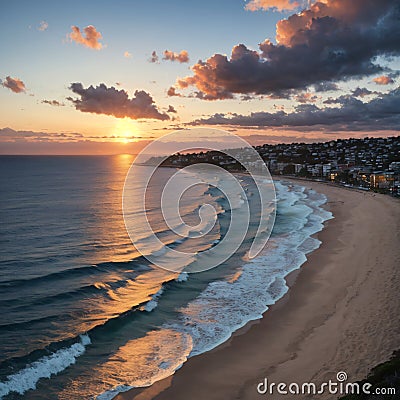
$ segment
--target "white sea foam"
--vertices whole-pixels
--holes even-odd
[[[150,312],[154,310],[158,305],[158,300],[164,291],[164,290],[162,287],[158,292],[153,295],[151,300],[146,303],[143,308],[145,311]]]
[[[177,282],[182,282],[187,281],[189,276],[187,272],[183,272],[181,273],[180,273],[178,277],[176,279]]]
[[[8,376],[6,381],[0,383],[0,399],[13,392],[20,394],[24,394],[27,390],[35,389],[38,381],[43,378],[48,378],[61,372],[76,362],[76,359],[84,353],[87,345],[91,343],[89,335],[80,335],[80,342],[74,344],[67,348],[63,348],[48,356],[45,356],[34,362],[28,365],[23,369],[15,374]]]
[[[193,339],[193,347],[191,356],[208,351],[227,340],[233,332],[252,320],[259,319],[266,310],[288,291],[285,278],[291,271],[299,268],[306,260],[306,254],[318,248],[321,242],[311,236],[323,228],[323,223],[333,215],[319,207],[326,202],[326,197],[296,185],[287,185],[277,182],[278,213],[282,216],[276,226],[275,233],[271,238],[266,248],[260,255],[243,266],[240,276],[235,280],[222,280],[211,282],[203,292],[194,300],[180,310],[181,314],[178,321],[166,324],[166,328],[172,329],[189,334]]]
[[[227,340],[235,331],[250,321],[261,318],[266,310],[288,291],[285,278],[291,271],[299,268],[306,261],[308,253],[318,248],[321,242],[312,236],[323,228],[324,221],[332,218],[332,214],[319,207],[326,202],[326,197],[315,192],[296,185],[286,185],[277,181],[276,185],[278,206],[278,218],[276,228],[265,249],[260,255],[243,266],[236,280],[228,279],[211,282],[199,296],[180,310],[180,317],[176,320],[164,324],[159,332],[175,332],[191,338],[192,344],[190,354],[192,356],[208,351]],[[166,372],[171,374],[179,367],[176,363],[172,368],[159,354],[158,358],[164,360],[153,367],[158,371],[154,381],[166,376]],[[113,398],[119,393],[133,388],[129,385],[120,385],[98,396],[98,400],[108,400]],[[157,293],[147,305],[150,310],[157,306]],[[187,279],[187,274],[181,272],[176,281]],[[139,382],[147,385],[151,382]]]
[[[121,393],[123,393],[130,390],[134,388],[134,386],[124,385],[119,385],[112,389],[106,391],[96,396],[96,400],[111,400],[116,396]]]

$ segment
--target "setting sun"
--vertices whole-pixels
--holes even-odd
[[[136,136],[138,132],[138,128],[136,122],[128,118],[124,118],[122,119],[118,119],[116,122],[113,134],[116,141],[127,144],[128,143],[137,141],[138,139]]]

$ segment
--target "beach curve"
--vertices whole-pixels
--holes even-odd
[[[336,218],[326,222],[326,228],[317,235],[322,242],[321,247],[309,255],[306,263],[287,278],[291,290],[265,313],[263,319],[249,324],[234,334],[229,341],[209,352],[192,358],[172,377],[155,383],[149,388],[132,390],[117,396],[116,399],[260,399],[264,397],[256,392],[257,384],[267,377],[270,382],[311,382],[320,383],[333,378],[340,371],[345,371],[352,382],[364,378],[373,366],[389,358],[393,351],[400,347],[400,323],[397,317],[400,311],[400,305],[397,299],[400,287],[400,278],[398,268],[400,259],[399,238],[400,212],[399,201],[390,197],[314,182],[302,182],[302,184],[328,196],[327,206]],[[330,398],[330,394],[318,398]]]

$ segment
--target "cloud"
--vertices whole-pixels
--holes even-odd
[[[114,87],[108,87],[102,83],[98,86],[94,87],[92,85],[85,89],[81,83],[72,83],[70,88],[79,98],[68,98],[74,105],[76,109],[82,112],[110,115],[120,118],[128,117],[132,119],[140,119],[144,118],[149,119],[168,120],[171,118],[165,113],[161,113],[156,106],[152,97],[147,92],[140,90],[136,90],[133,97],[129,98],[128,93],[124,90],[119,90]]]
[[[332,83],[367,76],[381,72],[385,69],[378,63],[378,56],[389,57],[400,55],[400,43],[397,39],[400,35],[400,9],[398,0],[324,0],[324,2],[314,2],[310,8],[277,22],[276,45],[269,40],[264,40],[257,51],[250,49],[243,44],[239,44],[233,47],[230,57],[220,54],[214,54],[205,61],[201,60],[191,67],[193,75],[177,80],[175,87],[183,89],[194,86],[203,94],[202,99],[212,100],[233,98],[237,94],[269,94],[294,89],[304,89],[313,85]]]
[[[72,31],[69,35],[69,38],[76,43],[81,44],[89,48],[99,50],[104,46],[99,41],[102,37],[102,35],[94,26],[90,25],[84,28],[85,37],[81,32],[79,27],[75,26],[71,27]]]
[[[45,99],[41,101],[41,103],[46,104],[53,106],[57,106],[57,107],[61,106],[65,106],[65,104],[56,100],[47,100]]]
[[[51,132],[29,131],[17,131],[8,127],[4,128],[0,128],[0,142],[19,142],[24,141],[28,142],[33,141],[45,141],[49,140],[58,141],[68,141],[97,140],[104,139],[113,141],[121,139],[154,139],[154,136],[144,136],[132,135],[130,138],[125,135],[111,135],[93,136],[83,135],[82,133],[70,132]]]
[[[384,75],[377,77],[373,79],[373,83],[374,82],[379,85],[388,85],[394,83],[394,81],[392,77]]]
[[[170,113],[177,113],[176,109],[171,105],[169,105],[167,112]]]
[[[176,92],[176,88],[172,86],[168,89],[167,94],[168,96],[173,97],[182,97],[182,94]]]
[[[331,105],[335,105],[339,104],[341,105],[346,104],[349,100],[353,98],[351,95],[342,95],[336,98],[330,97],[322,102],[324,103],[322,104]],[[354,99],[356,100],[355,97]]]
[[[250,11],[265,10],[270,10],[270,9],[278,11],[294,10],[300,6],[299,2],[292,0],[251,0],[246,4],[245,9]],[[301,3],[305,3],[304,1]]]
[[[304,92],[306,93],[301,93],[296,95],[294,98],[297,102],[304,104],[305,103],[315,103],[318,98],[319,97],[314,94],[309,92]]]
[[[372,91],[368,90],[370,89],[357,87],[356,89],[355,89],[351,92],[354,97],[358,97],[363,98],[370,95],[380,95],[381,93],[376,91]]]
[[[226,125],[244,127],[277,127],[292,128],[300,130],[333,129],[337,131],[349,131],[366,130],[370,131],[379,130],[389,130],[400,131],[400,87],[381,97],[375,98],[369,102],[365,103],[351,96],[342,96],[329,103],[338,105],[335,107],[330,107],[320,108],[313,104],[304,104],[297,106],[293,112],[278,111],[273,113],[269,112],[254,112],[249,115],[242,115],[234,113],[230,114],[217,113],[208,118],[204,118],[193,121],[188,125]]]
[[[57,140],[61,141],[66,140],[74,141],[84,138],[83,134],[72,132],[52,133],[46,132],[24,131],[17,131],[7,127],[8,128],[0,128],[0,142],[26,142],[37,141],[37,142],[49,140]]]
[[[339,90],[339,88],[337,84],[332,82],[321,82],[313,85],[315,92],[322,92],[335,91]]]
[[[189,56],[187,51],[185,50],[180,51],[182,52],[176,53],[174,52],[169,50],[165,50],[163,53],[163,60],[176,61],[180,63],[185,63],[189,62]],[[151,63],[158,63],[159,61],[159,57],[156,51],[155,50],[151,53],[151,57],[147,60]]]
[[[130,51],[125,51],[124,53],[124,57],[126,58],[130,58],[128,59],[132,58],[132,53],[128,52]]]
[[[13,78],[9,76],[7,76],[5,80],[1,83],[3,87],[7,88],[14,92],[15,93],[19,93],[26,92],[26,88],[24,82],[18,78]]]
[[[39,31],[43,31],[47,30],[48,26],[48,23],[45,21],[41,21],[38,28]]]
[[[331,105],[334,104],[339,104],[341,102],[340,98],[342,97],[337,98],[329,97],[329,98],[323,101],[323,104]]]
[[[254,97],[249,95],[242,95],[240,98],[241,101],[250,101],[254,99]]]
[[[8,128],[0,128],[0,154],[58,154],[62,155],[67,154],[71,155],[104,154],[136,154],[155,137],[146,135],[145,137],[137,136],[136,135],[131,137],[111,135],[95,136],[89,136],[73,132],[49,132],[19,131]],[[126,143],[127,140],[132,140],[132,143]]]
[[[146,135],[145,137],[136,136],[128,138],[125,135],[121,136],[108,135],[100,136],[87,136],[80,133],[68,132],[49,132],[17,131],[10,128],[0,128],[0,154],[53,154],[66,155],[109,154],[137,154],[155,137]],[[250,129],[246,129],[246,134],[241,136],[247,140],[253,145],[260,145],[266,143],[274,144],[285,143],[326,141],[328,132],[312,132],[308,133],[294,130],[283,130],[275,129],[261,134],[259,129]],[[339,137],[364,137],[371,134],[367,132],[342,132]],[[204,138],[204,144],[210,144],[226,140],[226,136],[222,137],[216,135],[211,139]],[[389,134],[387,131],[376,131],[372,134],[376,137],[380,136],[385,137]],[[188,146],[198,146],[198,142],[188,142]],[[172,143],[169,149],[162,148],[162,153],[172,149],[174,143]],[[126,143],[126,139],[133,139],[131,143]],[[236,131],[236,129],[227,129],[231,131]],[[327,139],[332,139],[330,134]]]
[[[151,55],[151,56],[148,61],[151,63],[157,63],[159,60],[159,58],[155,50],[154,50]]]
[[[189,56],[187,51],[185,50],[180,51],[182,52],[176,53],[172,51],[166,50],[164,52],[163,60],[177,61],[180,63],[185,63],[189,62]]]

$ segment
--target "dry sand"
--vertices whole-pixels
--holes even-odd
[[[371,367],[389,358],[393,350],[400,349],[400,201],[386,196],[337,187],[315,182],[301,182],[305,185],[326,194],[328,198],[327,208],[333,212],[335,218],[326,223],[326,228],[317,235],[322,242],[321,247],[310,255],[308,260],[299,271],[288,277],[290,291],[265,313],[262,320],[251,323],[233,335],[230,340],[212,351],[190,359],[174,376],[141,390],[136,389],[121,395],[116,399],[218,400],[280,398],[275,396],[262,396],[256,392],[257,384],[267,377],[270,382],[313,382],[318,383],[335,378],[338,371],[346,371],[350,383],[366,376]],[[313,398],[336,398],[332,394]],[[288,399],[303,397],[286,395],[281,397]]]

